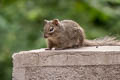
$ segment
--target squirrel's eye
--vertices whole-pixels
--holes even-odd
[[[53,32],[54,28],[52,27],[50,27],[50,32]]]

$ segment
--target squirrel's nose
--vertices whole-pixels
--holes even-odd
[[[47,37],[49,36],[44,34],[44,38],[49,38]]]

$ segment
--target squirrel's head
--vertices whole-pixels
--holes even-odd
[[[59,35],[60,29],[61,28],[60,21],[57,19],[53,19],[55,20],[47,21],[49,20],[44,20],[45,23],[44,28],[44,38],[53,38],[57,36],[58,33]]]

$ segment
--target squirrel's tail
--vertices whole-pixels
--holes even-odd
[[[85,40],[83,45],[86,46],[120,46],[120,40],[117,40],[116,37],[112,37],[106,36],[106,37],[93,40]]]

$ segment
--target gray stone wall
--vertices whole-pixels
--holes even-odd
[[[120,80],[120,46],[99,46],[98,48],[94,47],[85,47],[78,49],[57,50],[48,51],[50,50],[45,51],[44,49],[27,51],[23,51],[18,53],[15,53],[13,56],[13,79],[11,80]]]

